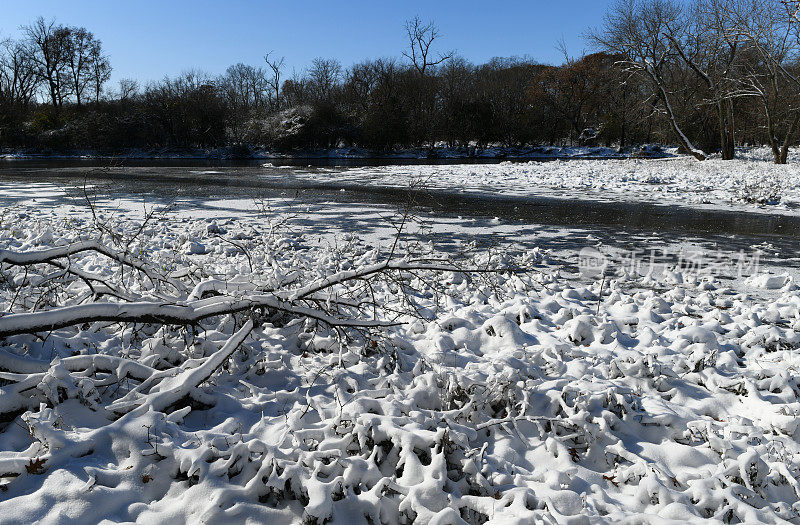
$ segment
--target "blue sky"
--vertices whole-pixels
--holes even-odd
[[[545,63],[560,63],[562,59],[554,44],[563,37],[571,54],[579,54],[587,47],[580,34],[588,27],[599,25],[609,0],[479,2],[470,0],[400,1],[334,1],[196,0],[0,0],[0,37],[18,36],[18,26],[28,23],[40,15],[65,24],[85,26],[101,39],[114,67],[113,83],[127,76],[145,82],[196,67],[213,74],[221,73],[228,65],[239,62],[261,65],[264,53],[271,50],[287,59],[287,74],[304,69],[316,56],[337,58],[345,66],[362,59],[389,56],[399,57],[406,43],[403,26],[405,20],[418,14],[423,20],[435,20],[441,31],[441,49],[452,49],[473,62],[480,63],[494,56],[527,55]]]

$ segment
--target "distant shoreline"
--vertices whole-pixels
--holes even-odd
[[[664,158],[676,156],[675,149],[654,145],[625,148],[621,153],[617,148],[599,147],[562,147],[540,146],[521,148],[489,147],[485,148],[411,148],[385,152],[352,147],[329,149],[280,152],[257,148],[246,148],[231,147],[200,149],[167,149],[145,150],[134,149],[117,152],[102,152],[90,150],[74,150],[58,151],[25,149],[0,151],[0,160],[33,160],[37,159],[94,160],[122,159],[129,160],[189,159],[204,160],[301,160],[306,159],[403,160],[502,160],[615,159],[640,158]]]

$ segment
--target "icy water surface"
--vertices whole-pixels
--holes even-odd
[[[327,201],[349,204],[356,203],[414,207],[434,216],[460,216],[493,218],[539,224],[566,226],[598,226],[660,232],[770,236],[800,238],[800,216],[755,213],[648,203],[601,201],[585,198],[580,195],[560,197],[503,195],[489,192],[461,192],[459,188],[427,189],[423,182],[413,188],[372,185],[369,174],[359,176],[358,180],[343,176],[352,163],[383,165],[400,161],[316,159],[313,165],[306,160],[274,161],[266,165],[261,161],[176,160],[126,160],[123,167],[110,161],[54,160],[7,161],[0,164],[0,181],[19,182],[53,182],[79,193],[84,184],[94,186],[96,192],[110,198],[126,196],[148,196],[152,199],[165,200],[173,198],[205,200],[211,198],[291,198],[300,203]]]

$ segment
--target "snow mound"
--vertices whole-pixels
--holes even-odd
[[[793,279],[788,275],[779,275],[761,274],[749,277],[745,282],[748,285],[753,287],[767,289],[771,290],[780,289],[787,285]]]

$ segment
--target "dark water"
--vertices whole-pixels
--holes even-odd
[[[548,162],[559,158],[515,158],[511,159],[497,158],[445,158],[437,159],[415,158],[336,158],[313,157],[309,158],[241,159],[176,158],[152,159],[106,158],[46,158],[0,159],[0,173],[9,169],[29,168],[44,169],[79,168],[164,168],[235,168],[246,167],[259,168],[268,163],[274,166],[307,167],[316,168],[388,166],[397,165],[448,165],[471,164],[497,164],[503,162]],[[573,160],[593,160],[592,156]]]

